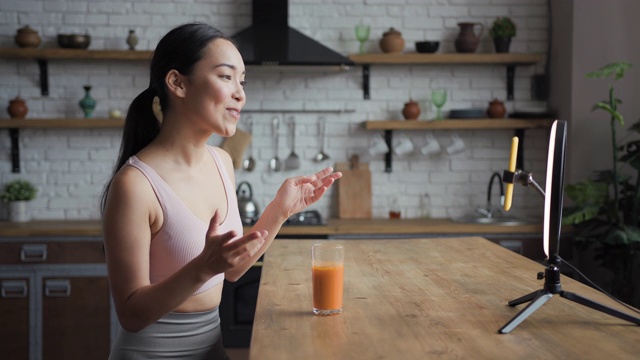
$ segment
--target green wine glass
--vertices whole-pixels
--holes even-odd
[[[435,119],[439,120],[443,118],[442,115],[442,108],[446,102],[447,98],[447,94],[446,90],[434,90],[432,93],[431,98],[432,104],[436,107],[437,111]]]
[[[365,53],[364,48],[365,42],[369,39],[370,33],[370,26],[368,25],[361,24],[357,24],[355,28],[355,32],[356,38],[359,42],[360,44],[359,51],[360,55]]]

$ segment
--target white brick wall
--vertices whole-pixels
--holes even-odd
[[[354,113],[325,116],[328,124],[327,151],[331,157],[323,166],[346,160],[352,153],[364,153],[374,132],[364,130],[360,124],[365,119],[379,120],[400,118],[402,106],[410,97],[421,103],[423,120],[435,114],[427,105],[432,88],[448,89],[449,99],[444,109],[476,107],[485,108],[493,98],[506,99],[505,67],[501,66],[394,66],[371,67],[371,100],[363,100],[360,67],[341,73],[272,71],[254,67],[248,68],[247,109],[314,109],[318,110],[353,109]],[[493,52],[487,29],[497,15],[512,16],[518,25],[518,35],[512,43],[512,52],[546,52],[547,14],[544,0],[290,0],[290,25],[343,54],[354,53],[358,48],[353,29],[355,23],[362,21],[373,26],[367,51],[380,52],[377,43],[383,32],[392,26],[403,32],[407,51],[413,51],[414,41],[427,39],[442,40],[441,51],[452,52],[460,21],[482,22],[486,28],[478,52]],[[18,28],[28,24],[40,32],[44,47],[54,47],[57,33],[88,32],[92,37],[91,49],[128,49],[125,40],[129,29],[135,29],[140,39],[137,49],[153,49],[159,38],[173,26],[190,21],[205,21],[232,35],[251,23],[251,1],[150,0],[97,2],[93,1],[24,1],[2,0],[0,4],[0,47],[14,47],[13,38]],[[99,219],[98,200],[119,148],[120,131],[115,129],[49,130],[22,129],[20,133],[21,174],[11,173],[10,144],[7,130],[0,131],[0,185],[20,177],[37,183],[41,193],[31,205],[35,219]],[[384,173],[383,156],[364,157],[372,169],[374,217],[387,217],[389,194],[399,194],[405,216],[411,217],[419,215],[420,195],[430,193],[433,217],[455,217],[471,212],[476,207],[485,205],[488,180],[493,171],[501,172],[507,163],[512,131],[457,131],[467,146],[463,154],[424,157],[419,152],[393,160],[393,173]],[[114,61],[49,61],[50,96],[41,97],[38,83],[38,68],[36,62],[0,59],[0,103],[6,104],[18,94],[27,100],[31,118],[80,117],[81,112],[77,104],[84,93],[82,85],[92,84],[92,97],[97,99],[96,117],[105,117],[111,108],[126,110],[130,100],[148,85],[148,68],[142,63]],[[311,160],[320,148],[318,133],[319,114],[297,114],[297,153],[302,157],[302,168],[295,172],[269,173],[266,165],[274,153],[270,122],[272,114],[251,114],[254,120],[254,155],[259,161],[255,172],[236,171],[237,181],[247,180],[252,184],[258,203],[264,208],[285,177],[314,172],[322,167]],[[546,130],[529,130],[524,141],[525,166],[542,183],[544,178],[547,138]],[[507,104],[510,110],[534,104],[529,95],[530,76],[543,69],[543,63],[535,66],[516,68],[515,101]],[[514,214],[540,216],[542,201],[532,189],[516,187]],[[335,192],[313,207],[326,216],[335,215]],[[285,158],[289,152],[285,126],[281,126],[280,157]],[[424,142],[425,132],[403,132],[420,148]],[[440,131],[432,133],[445,146],[454,131]],[[218,145],[222,139],[213,136],[210,142]],[[0,216],[6,216],[6,207],[1,204]],[[5,119],[9,115],[2,111],[0,118]]]

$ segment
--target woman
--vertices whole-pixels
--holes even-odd
[[[230,156],[222,150],[205,144],[211,135],[233,136],[246,100],[244,90],[245,69],[241,55],[230,39],[216,29],[204,24],[186,24],[173,29],[162,38],[152,57],[149,87],[133,100],[127,115],[119,159],[103,196],[103,228],[110,289],[122,329],[115,342],[111,355],[111,359],[153,359],[162,358],[223,359],[228,357],[223,349],[217,308],[221,299],[223,280],[237,281],[267,249],[286,219],[317,201],[341,174],[327,168],[313,175],[287,179],[250,232],[243,235],[235,193],[234,174]],[[160,100],[161,121],[154,114],[152,107],[154,96]]]

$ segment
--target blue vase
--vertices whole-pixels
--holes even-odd
[[[90,96],[90,91],[92,87],[88,85],[85,85],[84,88],[85,92],[85,96],[79,101],[79,105],[82,110],[83,110],[85,119],[86,118],[90,118],[93,116],[93,112],[96,106],[96,100]]]

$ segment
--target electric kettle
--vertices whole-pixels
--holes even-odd
[[[251,185],[248,182],[244,181],[239,183],[236,192],[241,220],[244,225],[251,225],[257,221],[259,214],[259,208],[256,202],[251,198],[253,197]]]

